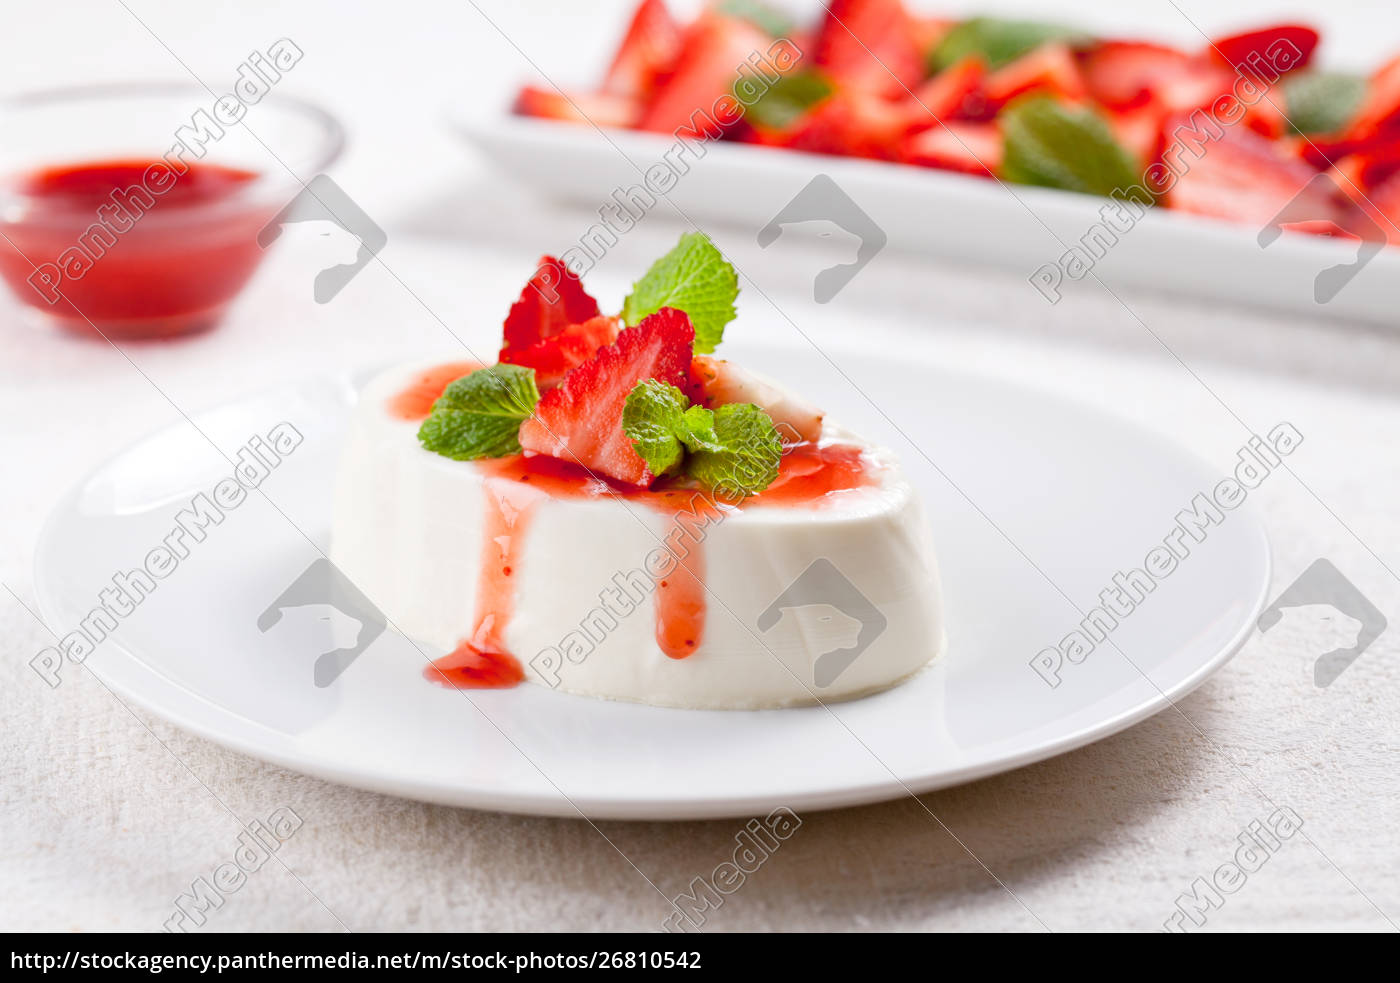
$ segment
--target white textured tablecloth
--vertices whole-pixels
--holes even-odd
[[[1250,497],[1265,513],[1274,550],[1276,591],[1325,556],[1390,618],[1393,626],[1329,688],[1313,685],[1310,665],[1337,633],[1326,620],[1296,617],[1249,641],[1232,663],[1180,705],[1112,738],[1044,763],[914,800],[804,816],[800,830],[707,921],[706,930],[1159,929],[1185,889],[1233,857],[1240,832],[1281,805],[1301,816],[1304,827],[1207,920],[1207,929],[1393,929],[1400,918],[1400,768],[1400,579],[1400,457],[1400,334],[1125,292],[1122,304],[1090,285],[1051,308],[1018,276],[931,263],[887,250],[829,308],[859,321],[873,311],[945,341],[949,361],[1096,403],[1170,436],[1227,470],[1247,433],[1287,419],[1307,436],[1283,472]],[[0,664],[3,709],[0,802],[0,929],[160,930],[178,893],[237,850],[238,824],[290,806],[305,822],[277,856],[209,918],[210,929],[657,930],[674,896],[731,854],[740,822],[658,823],[537,819],[431,806],[343,788],[233,754],[119,703],[85,672],[50,691],[25,664],[49,639],[34,617],[31,560],[39,527],[52,502],[103,457],[142,434],[180,419],[167,398],[187,411],[288,378],[444,347],[441,327],[393,278],[371,268],[332,305],[309,305],[289,252],[273,258],[223,328],[185,343],[110,348],[33,329],[6,306],[0,326],[0,582]],[[393,114],[394,98],[440,101],[471,72],[450,59],[450,32],[508,83],[529,69],[509,60],[466,9],[430,32],[436,8],[409,9],[404,32],[380,32],[352,53],[337,45],[375,25],[338,20],[320,5],[279,14],[237,6],[197,24],[193,9],[134,3],[133,9],[200,70],[213,70],[280,35],[308,38],[305,86],[353,120],[358,145],[341,180],[390,232],[389,265],[397,244],[436,238],[443,249],[479,248],[524,268],[556,237],[575,237],[583,219],[493,180],[438,133],[415,145],[405,137],[432,113]],[[91,70],[111,75],[169,74],[179,69],[119,5],[92,5]],[[447,321],[503,307],[517,285],[476,279],[465,252],[461,283],[407,281]],[[626,238],[606,266],[618,275],[654,257],[681,227],[659,214]],[[8,89],[44,80],[38,55],[17,49],[0,78]],[[791,310],[803,310],[805,284],[798,264],[769,283]],[[105,26],[122,43],[124,63],[96,40]],[[741,266],[756,259],[756,245],[727,242]]]

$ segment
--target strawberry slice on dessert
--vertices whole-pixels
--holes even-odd
[[[593,474],[609,477],[628,486],[646,487],[655,477],[635,450],[621,423],[628,394],[643,380],[654,379],[679,387],[686,384],[693,353],[694,331],[687,313],[671,308],[663,308],[634,327],[621,332],[614,343],[598,350],[590,359],[568,373],[557,387],[543,394],[532,417],[520,426],[519,443],[523,449],[581,465]]]
[[[537,388],[544,390],[556,386],[568,372],[592,358],[599,349],[616,341],[620,329],[618,318],[600,315],[579,324],[570,325],[554,336],[541,339],[533,344],[522,348],[502,348],[498,361],[535,369]]]
[[[682,30],[662,0],[643,0],[636,10],[625,36],[603,80],[602,92],[618,96],[643,99],[650,95],[658,80],[675,62],[681,46]]]
[[[503,362],[506,352],[528,348],[540,341],[558,335],[570,326],[590,320],[599,314],[598,302],[586,292],[580,279],[556,258],[546,255],[541,258],[534,274],[510,309],[504,324]]]

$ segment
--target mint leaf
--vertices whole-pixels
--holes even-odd
[[[1365,79],[1347,74],[1318,72],[1308,74],[1287,76],[1283,82],[1286,115],[1293,131],[1300,134],[1328,134],[1342,129],[1355,113],[1365,95],[1367,84]]]
[[[679,436],[690,400],[677,388],[653,379],[640,381],[629,394],[625,403],[622,418],[623,430],[652,473],[658,476],[674,471],[682,460],[683,448]]]
[[[1043,96],[1033,96],[1012,102],[999,116],[1004,139],[1004,154],[1000,177],[1007,181],[1106,196],[1118,191],[1144,204],[1152,204],[1151,196],[1141,188],[1141,179],[1132,156],[1118,143],[1108,123],[1092,109],[1070,107]]]
[[[726,498],[741,499],[765,490],[777,477],[783,449],[782,443],[770,417],[756,405],[735,403],[723,405],[713,411],[715,448],[695,451],[686,462],[686,470],[689,475]]]
[[[985,17],[979,17],[962,22],[950,30],[930,52],[928,66],[931,73],[947,68],[969,55],[978,54],[993,68],[1009,63],[1044,43],[1058,40],[1077,45],[1091,39],[1080,30],[1056,24]]]
[[[434,404],[430,414],[419,429],[418,438],[426,449],[456,460],[467,460],[506,456],[520,452],[518,433],[520,423],[532,414],[539,397],[534,369],[508,364],[499,364],[472,373],[452,382]]]
[[[689,316],[695,331],[694,352],[702,354],[713,352],[722,339],[724,326],[735,317],[734,301],[738,294],[737,273],[704,233],[683,234],[677,246],[656,262],[636,284],[624,302],[621,316],[628,327],[635,326],[644,318],[664,307],[672,307],[683,311]]]
[[[686,412],[682,421],[682,428],[679,436],[689,451],[712,450],[722,450],[722,445],[715,429],[715,416],[713,411],[700,406],[691,406]]]
[[[745,109],[745,117],[751,124],[773,130],[784,130],[796,121],[810,108],[828,97],[834,90],[830,82],[822,76],[814,72],[800,72],[782,76],[774,83],[752,104]]]
[[[624,406],[622,424],[624,432],[632,441],[634,448],[654,475],[660,476],[677,471],[685,450],[723,449],[714,430],[714,413],[702,407],[691,406],[685,394],[678,388],[654,379],[640,381],[629,394]]]

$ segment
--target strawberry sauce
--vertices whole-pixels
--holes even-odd
[[[637,504],[668,518],[668,528],[659,538],[674,559],[668,566],[654,572],[655,639],[663,654],[678,660],[691,655],[702,643],[706,614],[705,564],[703,546],[705,531],[735,511],[757,506],[818,507],[829,494],[875,483],[858,446],[797,444],[784,453],[777,479],[764,492],[738,503],[718,501],[697,489],[663,482],[649,489],[626,488],[595,476],[576,464],[541,455],[519,455],[473,462],[485,475],[486,505],[483,554],[476,596],[477,621],[469,638],[423,672],[430,681],[459,688],[491,688],[512,686],[524,679],[523,667],[504,645],[504,632],[514,610],[518,575],[530,520],[538,504],[550,499],[584,500],[611,497]],[[444,365],[426,372],[386,404],[394,417],[410,421],[426,417],[433,403],[449,383],[481,366],[469,362]]]
[[[217,319],[254,272],[264,253],[256,237],[279,207],[249,194],[258,173],[206,162],[190,162],[179,172],[162,160],[120,159],[48,167],[4,180],[5,188],[27,201],[24,211],[0,217],[0,274],[20,300],[73,330],[119,337],[170,337],[207,327]]]
[[[431,681],[457,688],[497,688],[514,686],[524,679],[524,672],[518,660],[506,650],[503,634],[514,608],[516,575],[523,550],[525,532],[534,507],[549,496],[526,483],[491,477],[485,483],[487,505],[484,524],[483,549],[476,599],[477,621],[470,637],[451,653],[425,668],[424,676]]]
[[[395,418],[408,421],[424,419],[428,416],[434,403],[450,383],[483,367],[480,363],[473,361],[462,361],[437,366],[422,373],[412,384],[389,400],[388,410]]]

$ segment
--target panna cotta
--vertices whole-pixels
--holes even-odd
[[[780,386],[706,354],[718,340],[701,313],[692,324],[684,292],[660,293],[678,305],[628,311],[657,284],[641,280],[618,318],[605,318],[563,265],[546,257],[506,322],[506,344],[495,367],[448,359],[390,368],[364,386],[351,423],[336,487],[330,557],[400,631],[449,654],[420,669],[431,682],[462,687],[500,687],[527,681],[569,693],[672,707],[751,710],[845,699],[887,688],[916,672],[943,650],[944,632],[937,572],[920,502],[890,451],[865,443]],[[684,237],[679,250],[690,271],[723,261],[708,238]]]

